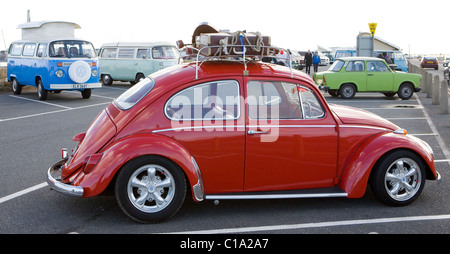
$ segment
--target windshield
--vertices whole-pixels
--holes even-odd
[[[171,46],[159,46],[157,47],[153,47],[152,50],[152,55],[153,59],[178,59],[179,57],[179,53],[177,49],[175,47]]]
[[[55,41],[49,44],[49,56],[57,58],[89,58],[96,57],[96,53],[94,48],[91,43],[86,41],[70,40],[63,40],[59,41]]]
[[[336,61],[330,66],[329,71],[339,72],[344,65],[345,62],[342,60],[338,60]]]
[[[155,83],[152,78],[147,77],[129,89],[121,95],[114,101],[115,103],[120,109],[125,110],[132,108],[135,105],[152,90],[155,84]]]

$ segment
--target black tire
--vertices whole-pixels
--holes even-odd
[[[356,93],[356,87],[352,84],[344,84],[340,86],[339,92],[340,96],[344,99],[350,99],[354,97]]]
[[[91,96],[91,89],[83,89],[85,90],[81,91],[82,97],[84,99],[89,99]]]
[[[397,93],[399,97],[403,100],[407,100],[411,98],[414,92],[413,86],[412,85],[408,83],[403,83],[405,84],[401,84]]]
[[[146,78],[144,74],[140,73],[136,75],[135,82],[138,83],[144,79]]]
[[[15,78],[13,78],[12,81],[12,89],[13,93],[18,95],[21,94],[22,89],[22,85],[19,84]]]
[[[102,75],[101,77],[103,85],[108,86],[112,85],[113,81],[112,77],[108,74],[104,74],[106,75]]]
[[[425,167],[420,157],[411,151],[405,150],[397,150],[384,156],[377,162],[371,174],[370,182],[374,195],[380,199],[384,203],[391,206],[404,206],[409,204],[416,200],[424,188],[426,178],[425,171]]]
[[[44,87],[41,80],[39,79],[37,82],[37,91],[39,100],[42,100],[43,101],[47,99],[48,92]]]
[[[333,97],[338,97],[339,95],[339,91],[337,90],[328,90],[328,94],[332,96]]]
[[[132,160],[124,165],[118,174],[115,186],[115,193],[118,203],[122,210],[127,216],[136,221],[142,223],[157,223],[171,218],[180,208],[186,196],[186,180],[183,172],[180,167],[171,161],[165,158],[156,156],[143,156]],[[160,201],[158,206],[156,199]],[[162,185],[167,187],[161,187]]]

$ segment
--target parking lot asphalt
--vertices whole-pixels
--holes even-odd
[[[199,204],[187,202],[176,216],[167,222],[154,225],[142,225],[134,223],[121,213],[113,197],[103,196],[87,199],[82,199],[65,196],[50,190],[45,182],[45,175],[48,168],[61,158],[61,147],[73,148],[76,144],[70,140],[78,133],[84,132],[102,109],[115,98],[129,88],[129,84],[116,83],[112,86],[94,90],[90,99],[82,99],[79,92],[63,92],[59,94],[49,94],[48,101],[38,101],[35,89],[26,90],[20,95],[5,93],[0,94],[0,212],[0,233],[124,233],[171,233],[175,232],[200,233],[360,233],[389,233],[393,234],[412,233],[450,233],[450,163],[449,159],[450,123],[448,114],[439,114],[439,105],[433,105],[425,93],[419,92],[409,100],[401,100],[396,96],[390,99],[379,93],[359,93],[351,101],[324,95],[328,102],[361,108],[377,114],[408,130],[409,134],[414,135],[428,142],[434,151],[436,167],[442,176],[441,182],[427,181],[422,196],[408,207],[392,208],[379,203],[370,191],[361,199],[319,199],[263,201],[225,201],[216,206],[209,202]]]

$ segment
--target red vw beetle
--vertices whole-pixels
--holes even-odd
[[[117,98],[101,112],[86,132],[76,135],[73,140],[79,144],[70,157],[63,148],[63,160],[50,167],[47,174],[47,181],[52,189],[65,194],[86,198],[101,194],[109,185],[113,185],[118,203],[126,215],[139,222],[158,222],[172,217],[178,210],[189,192],[195,201],[229,199],[258,199],[336,197],[361,198],[370,184],[376,196],[387,205],[402,206],[413,202],[423,189],[426,180],[440,180],[433,161],[433,153],[429,145],[390,122],[376,115],[359,109],[328,104],[312,80],[301,72],[281,66],[255,61],[210,60],[200,64],[196,62],[177,65],[152,74]]]

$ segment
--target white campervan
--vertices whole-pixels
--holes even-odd
[[[99,53],[100,76],[104,85],[111,85],[113,81],[128,81],[133,84],[138,82],[148,75],[164,68],[178,64],[179,52],[175,44],[167,42],[143,42],[139,43],[123,42],[116,43],[108,43],[101,46]]]

